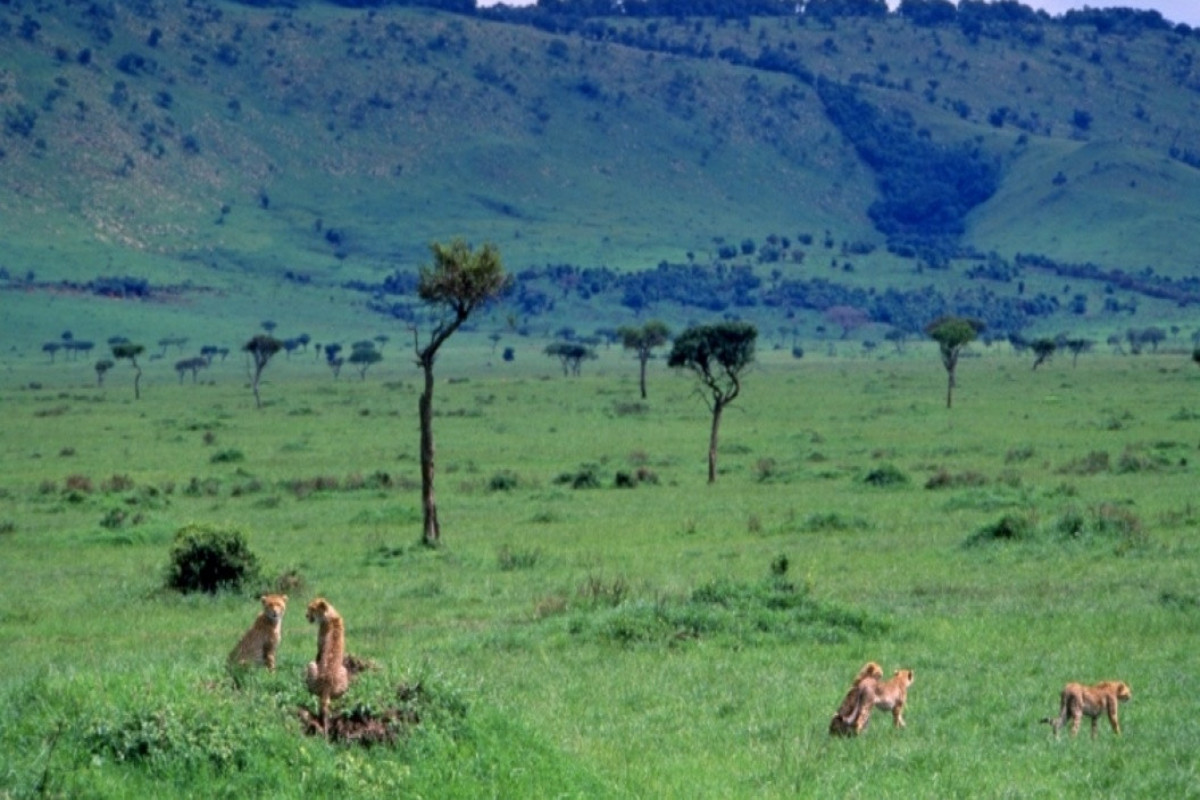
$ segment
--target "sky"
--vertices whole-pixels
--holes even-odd
[[[1110,8],[1117,7],[1159,11],[1166,20],[1176,23],[1186,23],[1194,27],[1200,27],[1200,0],[1022,0],[1022,4],[1035,8],[1044,10],[1053,15],[1059,15],[1071,9],[1078,9],[1088,6],[1094,8]],[[536,0],[502,0],[508,5],[514,6],[531,5]],[[494,5],[501,0],[476,0],[480,6]],[[898,5],[899,0],[888,0],[890,6],[894,8]]]

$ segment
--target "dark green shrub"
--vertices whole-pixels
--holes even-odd
[[[508,470],[504,470],[493,475],[489,482],[488,487],[490,491],[509,491],[516,488],[519,484],[519,479],[516,473]]]
[[[984,526],[977,531],[967,540],[967,544],[978,544],[995,541],[1028,541],[1034,538],[1036,531],[1035,521],[1031,517],[1012,514],[1006,514],[999,520],[991,524]]]
[[[257,558],[249,549],[240,531],[214,528],[204,524],[191,524],[179,530],[174,540],[166,582],[167,587],[184,593],[199,592],[215,593],[220,590],[240,591],[259,582],[260,569]]]
[[[869,472],[864,479],[864,482],[871,486],[882,487],[900,486],[908,483],[909,479],[903,472],[893,465],[889,464],[884,464]]]
[[[227,449],[214,453],[210,458],[210,463],[236,463],[244,460],[244,455],[240,450],[234,449]]]
[[[596,465],[583,465],[574,473],[562,473],[555,478],[554,483],[562,485],[569,485],[573,488],[578,489],[599,488],[601,484]]]

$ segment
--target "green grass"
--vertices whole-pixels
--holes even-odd
[[[7,665],[0,683],[0,794],[210,796],[244,795],[694,797],[1188,796],[1200,726],[1185,713],[1197,635],[1196,464],[1199,374],[1177,356],[1089,356],[1030,372],[1025,360],[991,351],[962,362],[953,410],[942,408],[945,375],[931,350],[889,359],[789,358],[767,351],[724,421],[719,482],[705,485],[707,413],[688,380],[652,367],[645,411],[631,416],[616,409],[637,397],[636,363],[609,350],[570,380],[549,359],[483,368],[489,348],[466,334],[447,351],[437,391],[438,499],[446,546],[435,552],[419,547],[414,368],[391,361],[388,375],[334,382],[323,366],[294,359],[269,366],[265,409],[256,412],[240,364],[214,368],[208,384],[148,379],[140,402],[116,370],[99,390],[83,365],[9,362],[0,479],[0,639]],[[314,647],[302,606],[315,595],[327,596],[346,617],[348,651],[377,663],[342,701],[342,707],[381,708],[400,684],[424,687],[423,722],[395,745],[362,750],[303,737],[294,709],[312,705],[299,676]],[[174,532],[194,522],[241,530],[262,566],[265,588],[290,587],[277,673],[254,673],[239,691],[224,674],[224,658],[258,610],[256,595],[180,596],[162,589]],[[848,682],[865,660],[916,670],[903,732],[881,716],[860,740],[830,741],[825,727]],[[1125,736],[1056,741],[1038,719],[1053,713],[1064,681],[1127,680],[1135,697],[1121,708]],[[653,471],[658,482],[617,489],[617,472]],[[876,486],[864,479],[884,466],[908,480]],[[599,486],[575,489],[557,477],[593,473]],[[1019,519],[1022,537],[986,536]]]

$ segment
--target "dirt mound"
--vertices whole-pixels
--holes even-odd
[[[409,730],[422,722],[412,703],[421,695],[421,684],[411,685],[401,684],[396,691],[397,705],[376,709],[360,704],[334,714],[330,717],[327,736],[330,741],[369,747],[380,744],[392,744]],[[297,712],[305,733],[314,736],[322,736],[319,716],[304,707],[299,707]]]

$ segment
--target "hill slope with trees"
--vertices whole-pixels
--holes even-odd
[[[38,290],[90,297],[176,297],[233,291],[270,302],[280,284],[404,321],[414,313],[416,270],[434,240],[494,241],[518,280],[506,303],[518,323],[552,329],[564,319],[617,327],[646,313],[679,321],[718,313],[803,332],[835,331],[830,309],[857,308],[867,325],[915,334],[940,314],[976,315],[995,334],[1080,328],[1096,331],[1183,321],[1200,294],[1194,255],[1200,235],[1200,35],[1150,12],[1087,10],[1055,19],[1014,2],[907,0],[892,14],[882,2],[811,1],[799,12],[787,2],[545,2],[536,7],[475,9],[472,4],[305,3],[15,0],[0,7],[0,266],[6,307],[20,291],[27,314],[36,316]]]

